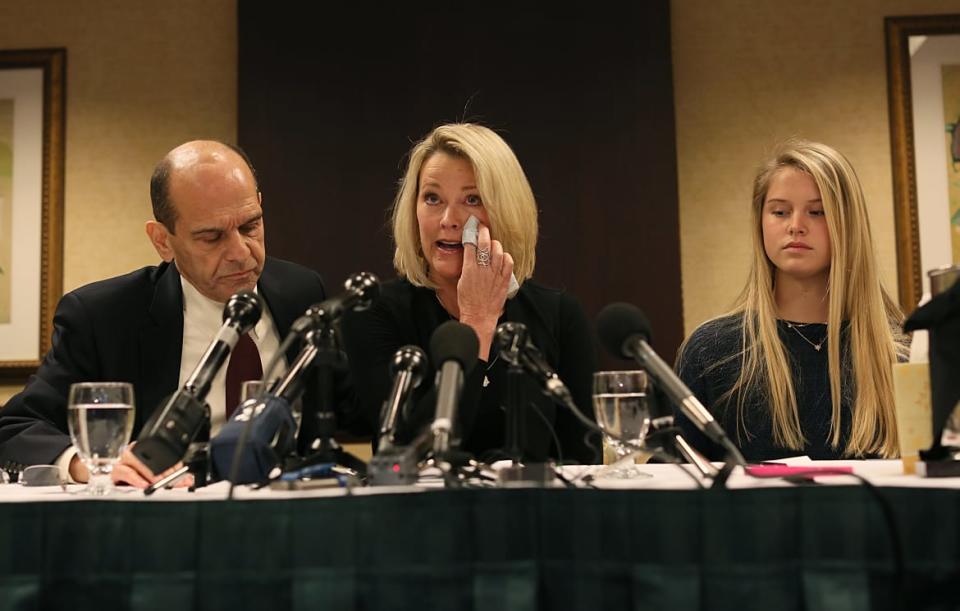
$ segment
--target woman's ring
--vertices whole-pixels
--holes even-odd
[[[476,262],[478,266],[489,267],[491,262],[490,253],[490,249],[482,249],[478,248],[476,254]]]

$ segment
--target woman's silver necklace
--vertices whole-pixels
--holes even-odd
[[[799,327],[805,327],[814,323],[793,323],[788,321],[784,321],[787,326],[798,334],[801,338],[818,352],[820,352],[827,339],[827,334],[819,343],[815,343],[805,336],[799,329]]]

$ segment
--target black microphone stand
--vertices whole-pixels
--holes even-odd
[[[518,350],[505,350],[500,353],[508,364],[507,376],[505,439],[506,452],[511,461],[510,465],[498,470],[498,482],[500,486],[539,486],[548,485],[554,481],[554,465],[541,463],[524,464],[524,448],[526,437],[526,396],[524,385],[526,373],[521,363]]]
[[[651,419],[649,432],[644,440],[644,446],[657,447],[680,458],[694,466],[700,474],[702,478],[709,479],[715,478],[718,474],[718,470],[703,456],[684,439],[680,431],[674,424],[674,419],[672,414]]]
[[[317,351],[312,363],[316,366],[317,401],[313,404],[304,400],[302,408],[301,435],[306,434],[308,442],[304,450],[309,453],[297,462],[298,468],[324,463],[333,463],[352,470],[361,476],[366,476],[367,466],[361,459],[345,451],[335,439],[337,428],[336,416],[333,407],[336,401],[335,372],[346,367],[346,358],[340,346],[336,330],[330,321],[322,321],[319,326],[305,337]]]
[[[673,411],[669,406],[670,400],[659,386],[653,385],[652,392],[648,392],[648,402],[651,415],[650,427],[644,441],[644,445],[654,448],[658,448],[676,458],[681,459],[692,465],[700,474],[700,478],[711,480],[717,476],[719,471],[682,436],[682,431],[675,425]]]
[[[523,379],[526,375],[518,360],[514,359],[508,366],[507,375],[507,388],[505,437],[507,453],[514,466],[519,465],[523,460],[523,448],[526,435],[524,413],[524,390],[522,386]]]

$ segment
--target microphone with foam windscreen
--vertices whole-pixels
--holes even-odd
[[[747,464],[743,456],[711,414],[672,370],[656,353],[648,343],[651,333],[649,321],[640,309],[628,303],[614,303],[605,307],[598,315],[597,327],[600,340],[609,353],[616,357],[635,361],[647,371],[663,391],[704,434],[727,451],[732,460],[739,465]]]
[[[213,380],[241,336],[249,331],[259,321],[263,308],[260,298],[253,291],[245,290],[232,295],[224,306],[222,327],[181,389],[169,398],[162,407],[156,410],[144,426],[131,452],[154,473],[160,473],[171,467],[184,458],[190,445],[209,418],[205,400]]]
[[[439,326],[434,332],[430,341],[431,357],[437,368],[437,400],[434,420],[431,427],[434,437],[434,455],[443,455],[450,450],[459,399],[465,375],[471,371],[478,358],[479,342],[477,335],[471,327],[455,321],[448,321]]]
[[[398,418],[402,410],[405,412],[412,393],[420,384],[427,367],[427,357],[422,349],[414,345],[406,345],[397,350],[392,359],[389,367],[393,383],[390,394],[383,405],[380,422],[379,439],[379,447],[385,448],[393,445]]]
[[[216,435],[211,439],[209,453],[214,475],[219,479],[228,479],[235,484],[245,484],[261,482],[271,478],[282,465],[283,459],[294,451],[296,424],[293,414],[293,405],[303,392],[305,375],[309,371],[317,352],[317,348],[308,342],[283,376],[273,383],[267,392],[240,405]]]

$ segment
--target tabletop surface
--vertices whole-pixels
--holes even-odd
[[[0,503],[85,501],[150,502],[215,501],[227,499],[228,486],[224,481],[191,492],[186,489],[161,490],[149,497],[130,487],[120,487],[108,498],[86,497],[78,493],[82,485],[28,487],[18,484],[0,484]],[[695,490],[699,487],[689,465],[646,464],[635,467],[643,476],[630,479],[611,479],[597,476],[601,466],[567,466],[562,468],[563,475],[576,486],[610,490]],[[867,460],[815,461],[800,457],[784,460],[779,463],[797,469],[824,469],[850,467],[855,474],[880,487],[960,489],[960,478],[927,478],[904,473],[900,460]],[[334,485],[307,490],[278,490],[267,487],[256,489],[244,486],[235,487],[234,495],[235,500],[278,500],[294,498],[312,498],[393,494],[418,494],[442,488],[441,480],[427,477],[415,486],[354,487],[350,490]],[[749,476],[740,468],[736,468],[726,484],[729,489],[792,487],[796,482],[777,477],[761,478]],[[814,477],[817,484],[836,486],[859,485],[859,480],[848,475],[825,474]],[[568,487],[558,481],[555,487]],[[773,475],[776,469],[768,469]]]

